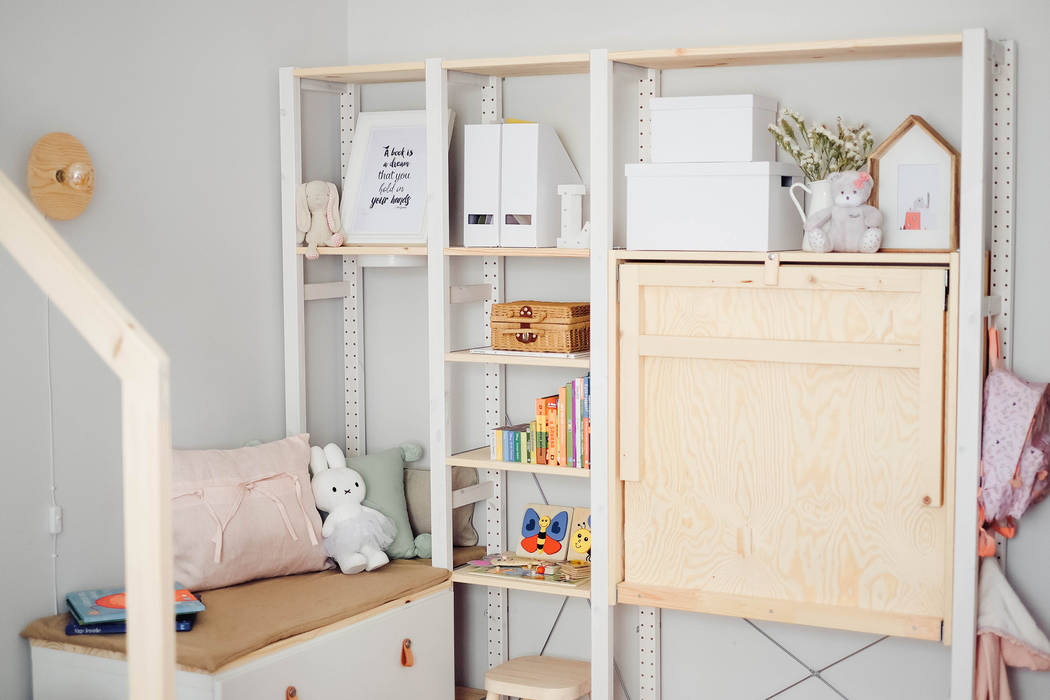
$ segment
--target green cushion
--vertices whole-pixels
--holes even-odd
[[[371,506],[391,519],[397,528],[397,535],[392,544],[385,550],[390,559],[408,559],[417,557],[407,507],[404,484],[404,470],[405,466],[400,446],[365,456],[353,456],[348,458],[348,466],[361,474],[366,484],[366,494],[365,505]]]

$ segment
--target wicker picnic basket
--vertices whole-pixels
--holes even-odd
[[[589,350],[589,303],[567,302],[518,301],[506,303],[493,304],[491,313],[492,349],[561,353],[581,352]]]

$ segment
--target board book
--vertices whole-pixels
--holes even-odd
[[[67,636],[91,635],[126,634],[126,621],[97,623],[85,625],[79,623],[72,613],[64,631]],[[195,621],[196,613],[176,616],[175,623],[175,632],[190,631]]]
[[[108,589],[94,589],[69,593],[66,598],[67,605],[78,623],[82,625],[91,625],[107,622],[121,622],[127,620],[126,598],[124,588],[110,588]],[[205,607],[192,593],[177,582],[175,588],[175,604],[174,611],[176,616],[203,611]]]
[[[591,522],[591,508],[578,507],[573,510],[570,525],[567,550],[567,560],[571,562],[589,562],[591,557],[591,539],[592,535]]]
[[[574,508],[533,503],[526,506],[521,518],[520,533],[514,550],[519,556],[554,562],[565,561],[569,521]]]

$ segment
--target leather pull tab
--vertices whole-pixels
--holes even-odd
[[[412,643],[410,638],[406,638],[402,641],[401,650],[401,665],[404,667],[412,667],[414,664],[414,658],[412,650]]]
[[[997,329],[994,325],[988,327],[988,340],[987,345],[989,357],[989,364],[992,369],[999,369],[1001,363],[1000,352],[999,334]]]
[[[286,689],[285,700],[295,700],[298,698],[296,686],[288,686]]]
[[[996,551],[996,543],[993,537],[983,528],[979,528],[978,533],[978,553],[979,557],[990,557],[995,555]]]

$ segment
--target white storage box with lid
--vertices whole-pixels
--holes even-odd
[[[777,100],[755,95],[723,95],[718,96],[664,97],[651,99],[651,163],[775,161],[776,157],[775,141],[766,128],[776,120]]]
[[[628,249],[645,250],[780,251],[801,249],[802,224],[789,196],[790,185],[802,181],[802,172],[795,164],[771,162],[737,163],[627,164],[626,244]]]

